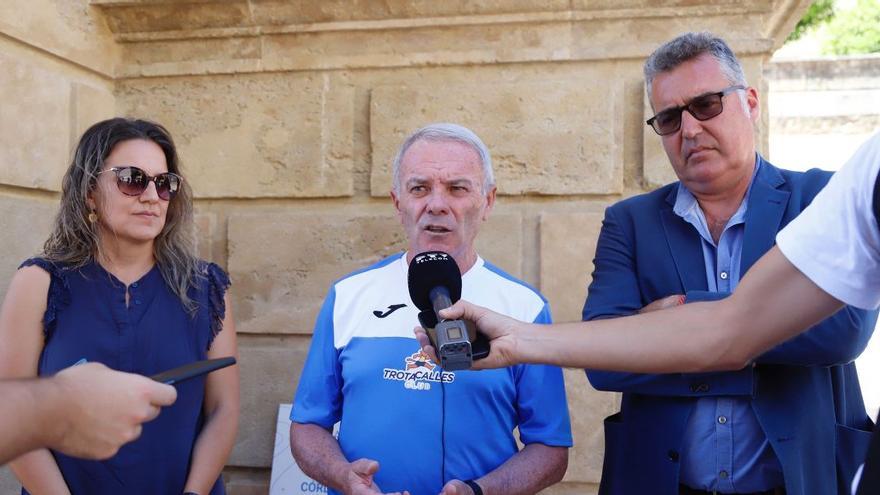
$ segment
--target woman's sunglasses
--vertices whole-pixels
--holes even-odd
[[[147,188],[150,182],[154,182],[158,197],[163,200],[168,201],[177,193],[183,180],[179,175],[169,172],[158,174],[155,176],[151,176],[141,169],[133,166],[127,166],[123,167],[113,167],[103,171],[101,173],[110,171],[115,173],[117,181],[116,182],[119,191],[128,196],[140,196]]]

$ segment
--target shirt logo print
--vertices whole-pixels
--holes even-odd
[[[455,373],[443,371],[420,349],[404,359],[404,369],[383,368],[383,379],[391,381],[402,381],[405,388],[411,390],[427,391],[432,389],[432,383],[452,383],[455,379]]]
[[[381,318],[385,318],[397,310],[407,306],[405,304],[396,304],[388,306],[387,311],[383,312],[379,310],[372,311],[375,317]]]

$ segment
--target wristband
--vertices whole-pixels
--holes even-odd
[[[197,493],[193,492],[184,492],[183,495],[198,495]]]
[[[483,492],[480,486],[476,481],[472,480],[465,480],[464,483],[470,487],[475,495],[483,495]]]

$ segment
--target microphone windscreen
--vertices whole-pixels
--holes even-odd
[[[433,310],[430,294],[431,290],[437,287],[444,287],[448,290],[452,304],[461,298],[461,273],[455,260],[447,253],[440,251],[429,251],[415,255],[410,264],[408,272],[408,283],[410,296],[414,304],[422,311]]]

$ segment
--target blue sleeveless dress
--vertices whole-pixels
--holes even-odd
[[[38,265],[51,275],[46,311],[43,320],[45,344],[39,359],[38,373],[42,376],[51,375],[82,360],[102,363],[113,369],[149,376],[197,360],[205,359],[213,339],[221,329],[225,312],[224,295],[230,283],[224,271],[213,263],[200,262],[200,273],[188,294],[199,305],[192,316],[165,283],[157,265],[129,287],[130,301],[126,307],[126,286],[94,261],[75,271],[38,257],[24,262],[22,266]],[[156,419],[143,425],[142,435],[133,442],[123,446],[115,456],[105,461],[84,460],[52,452],[72,495],[128,494],[133,495],[182,494],[188,473],[194,444],[204,422],[202,409],[205,392],[205,378],[201,377],[177,385],[178,397],[174,405],[163,409]],[[225,493],[221,476],[215,483],[209,494],[220,495]]]

